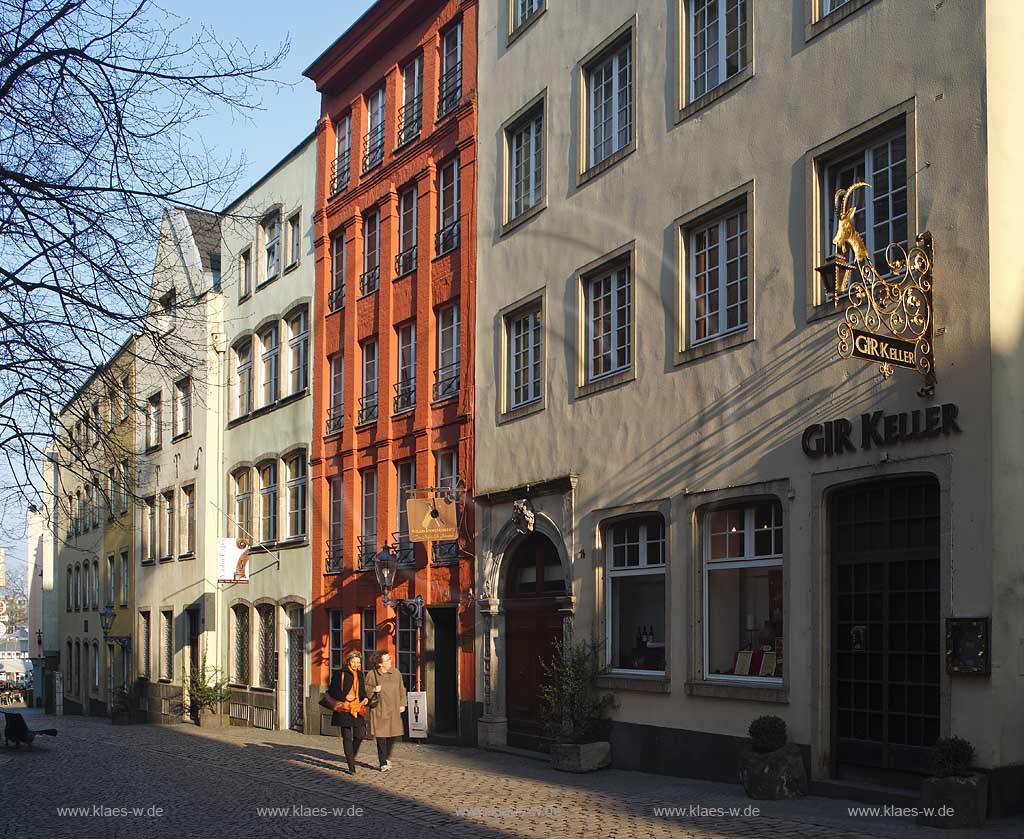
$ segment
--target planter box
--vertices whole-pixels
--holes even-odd
[[[740,755],[740,779],[749,798],[760,800],[773,800],[799,798],[807,793],[807,777],[801,752],[797,744],[789,743],[773,752],[759,753],[748,747]]]
[[[928,816],[922,814],[917,817],[917,823],[933,827],[954,828],[981,827],[987,816],[988,775],[975,774],[967,777],[927,778],[922,782],[920,804],[921,808],[931,808],[934,815]]]
[[[222,714],[209,710],[211,709],[203,708],[196,719],[197,726],[205,728],[218,728],[223,726],[224,722],[224,718]]]
[[[552,744],[550,753],[553,768],[560,771],[579,773],[595,771],[610,765],[611,751],[611,743],[606,741],[579,744]]]

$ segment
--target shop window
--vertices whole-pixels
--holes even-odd
[[[249,664],[250,660],[249,647],[249,607],[243,604],[239,604],[232,607],[232,681],[237,684],[249,684]]]
[[[614,522],[605,528],[606,559],[608,578],[608,633],[609,667],[618,670],[653,672],[664,672],[666,643],[665,578],[665,525],[661,515],[649,515]]]

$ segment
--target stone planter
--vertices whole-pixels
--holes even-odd
[[[194,715],[197,725],[204,728],[218,728],[223,726],[223,715],[205,707],[200,709],[198,714]]]
[[[801,750],[796,744],[790,743],[772,752],[760,753],[748,747],[740,755],[740,779],[748,796],[753,799],[764,800],[793,799],[805,795],[807,790],[807,778]]]
[[[985,821],[987,814],[988,775],[973,774],[965,777],[927,778],[922,782],[920,804],[921,809],[931,809],[932,815],[919,814],[917,818],[919,824],[941,828],[957,828],[980,827]]]
[[[604,741],[579,744],[552,744],[550,753],[553,768],[560,771],[579,773],[590,772],[609,766],[611,757],[611,747],[610,742]]]

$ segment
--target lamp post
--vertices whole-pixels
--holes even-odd
[[[115,612],[110,607],[99,610],[99,614],[104,641],[107,642],[113,641],[124,647],[130,646],[131,636],[110,635],[110,631],[115,617]]]
[[[397,558],[385,541],[380,551],[374,558],[374,565],[375,575],[383,596],[383,603],[385,607],[390,606],[396,610],[403,607],[412,614],[417,627],[422,627],[424,600],[422,595],[407,599],[401,598],[390,598],[390,592],[394,585],[397,573]]]

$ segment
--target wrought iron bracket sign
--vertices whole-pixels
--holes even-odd
[[[870,187],[866,182],[856,182],[847,188],[836,190],[837,231],[832,241],[835,249],[832,259],[832,294],[837,308],[844,294],[846,298],[845,318],[837,328],[838,337],[837,350],[841,358],[857,358],[877,363],[882,377],[888,379],[897,367],[916,370],[924,377],[924,384],[918,393],[923,397],[933,396],[935,387],[935,367],[933,345],[933,247],[931,233],[921,233],[909,251],[901,243],[891,242],[885,247],[886,274],[879,273],[855,223],[856,205],[851,198],[858,189]]]

